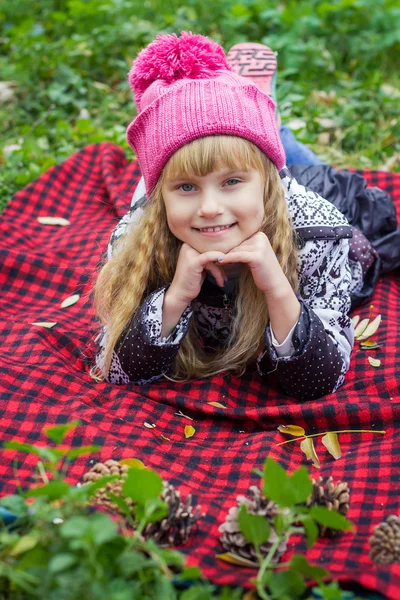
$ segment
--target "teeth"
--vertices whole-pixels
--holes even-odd
[[[228,226],[221,226],[206,228],[199,229],[199,231],[205,232],[218,231],[226,229],[227,229],[232,226],[230,225],[226,225]]]

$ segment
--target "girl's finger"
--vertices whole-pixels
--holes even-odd
[[[205,270],[209,271],[213,276],[219,286],[222,287],[224,286],[226,277],[224,270],[215,263],[207,263],[205,266]]]
[[[254,253],[247,251],[235,252],[231,252],[226,255],[222,260],[218,261],[218,264],[225,264],[239,262],[245,263],[249,263],[255,259]]]
[[[217,251],[209,251],[200,255],[197,259],[199,261],[198,265],[199,264],[203,267],[208,263],[215,263],[219,260],[218,259],[225,256],[223,252]]]

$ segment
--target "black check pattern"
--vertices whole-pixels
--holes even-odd
[[[374,567],[368,556],[368,540],[374,526],[391,514],[399,514],[400,480],[399,388],[400,278],[398,271],[382,278],[373,297],[374,314],[382,313],[383,320],[376,337],[383,347],[369,353],[355,349],[345,384],[334,394],[315,401],[300,403],[281,394],[272,377],[269,388],[254,371],[240,378],[227,375],[177,385],[167,381],[142,386],[95,383],[88,374],[95,350],[93,341],[97,331],[90,296],[92,282],[114,226],[129,207],[133,189],[140,175],[136,162],[128,163],[121,149],[109,143],[88,146],[17,193],[1,217],[1,293],[0,439],[43,443],[42,426],[78,419],[83,423],[68,439],[75,446],[94,443],[104,446],[98,456],[78,458],[69,471],[70,481],[77,482],[94,459],[137,457],[181,489],[184,495],[191,490],[207,515],[200,528],[183,549],[213,583],[246,585],[254,572],[219,562],[214,556],[222,550],[218,541],[218,528],[237,495],[245,493],[250,484],[258,483],[251,468],[261,467],[268,454],[291,470],[306,462],[297,442],[278,447],[277,443],[284,440],[276,426],[291,423],[303,426],[310,433],[341,429],[386,429],[386,435],[341,434],[342,458],[335,462],[317,441],[322,466],[319,472],[310,466],[311,474],[346,480],[351,488],[350,518],[357,525],[355,534],[343,534],[337,541],[321,540],[306,554],[311,561],[327,567],[338,579],[355,581],[394,600],[399,598],[400,565]],[[0,481],[3,493],[14,493],[17,480],[26,486],[31,479],[35,460],[18,453],[19,466],[16,478],[12,462],[13,452],[0,452]],[[378,185],[393,195],[400,213],[400,174],[363,171],[370,185]],[[72,223],[66,227],[43,226],[36,219],[42,215],[65,217]],[[81,299],[73,306],[63,309],[59,305],[68,296],[78,293]],[[382,361],[381,368],[372,368],[367,361],[368,353]],[[52,329],[31,325],[35,321],[58,322]],[[184,427],[191,423],[197,432],[186,441]],[[287,553],[306,548],[300,539]],[[363,318],[369,314],[368,305],[356,310]],[[193,422],[175,415],[178,410],[193,418]],[[227,409],[211,407],[210,401],[221,402]],[[155,429],[144,428],[144,421],[156,424]]]

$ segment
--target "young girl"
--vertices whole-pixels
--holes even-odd
[[[285,166],[285,156],[276,125],[274,102],[247,78],[232,73],[221,46],[202,36],[184,32],[180,35],[161,35],[138,55],[129,76],[139,114],[128,128],[127,138],[138,157],[145,183],[146,195],[137,190],[134,206],[121,222],[112,236],[108,262],[103,266],[95,285],[95,308],[104,325],[98,339],[97,371],[109,382],[143,384],[165,377],[173,380],[206,377],[229,370],[240,376],[253,363],[268,386],[269,374],[275,373],[285,393],[302,400],[311,399],[333,392],[343,383],[353,344],[353,329],[349,314],[353,281],[348,257],[351,228],[343,215],[330,203],[297,183]]]

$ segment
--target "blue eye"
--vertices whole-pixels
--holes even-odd
[[[235,182],[233,185],[235,185],[236,183],[240,183],[240,180],[235,178],[230,178],[232,179],[227,180],[226,184],[228,185],[232,185],[230,182]]]
[[[193,190],[191,189],[184,189],[187,188],[193,188],[195,187],[191,184],[183,184],[177,189],[180,189],[185,192],[189,192]]]

